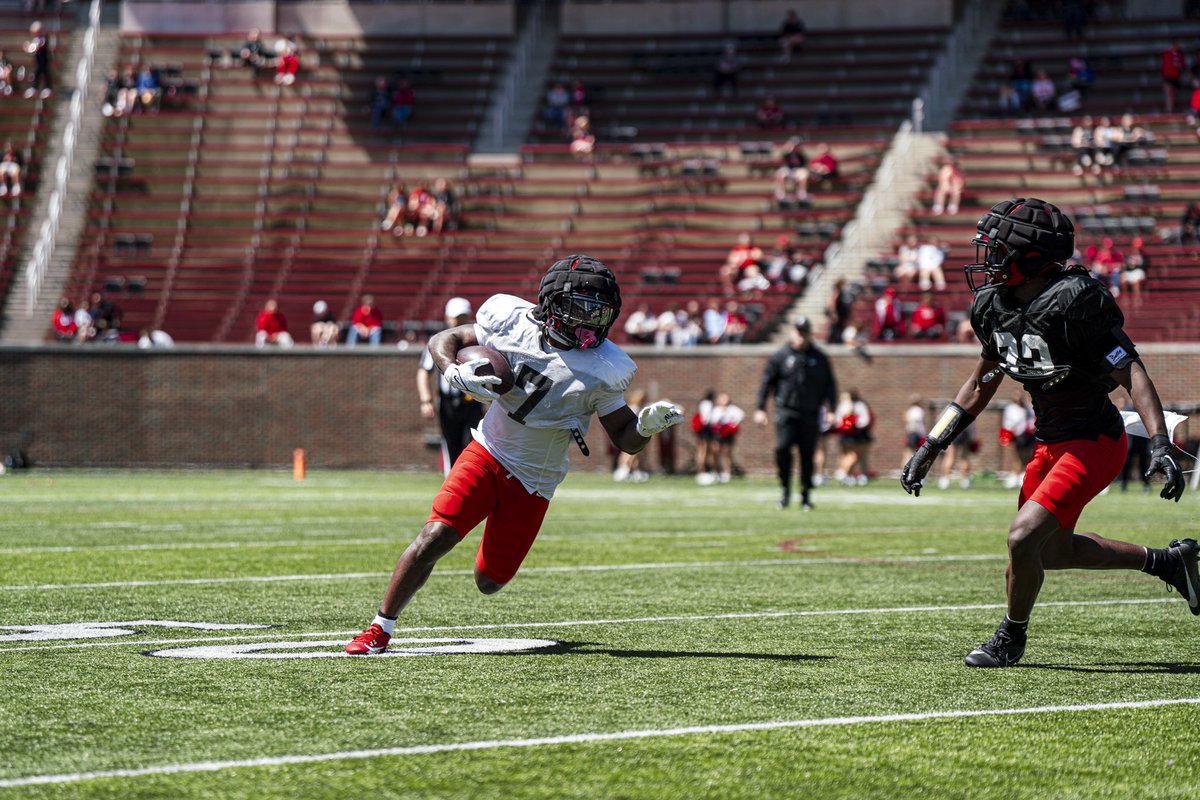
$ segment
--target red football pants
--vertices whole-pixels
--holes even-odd
[[[529,492],[478,441],[472,441],[459,456],[434,499],[429,520],[443,523],[454,528],[463,539],[486,517],[487,521],[476,557],[476,568],[497,584],[505,584],[515,575],[537,536],[549,504],[546,498]]]

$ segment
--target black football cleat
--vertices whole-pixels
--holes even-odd
[[[1167,550],[1174,562],[1174,568],[1169,576],[1162,578],[1166,583],[1177,591],[1186,600],[1193,615],[1200,615],[1200,574],[1198,574],[1198,554],[1200,554],[1200,547],[1194,539],[1172,540]]]
[[[1023,655],[1025,647],[1025,640],[1018,641],[1007,631],[1002,628],[997,630],[991,639],[975,648],[972,652],[965,657],[964,662],[968,667],[993,668],[1015,666]]]
[[[790,503],[790,491],[787,489],[783,489],[780,499],[777,504],[777,508],[781,510],[787,508]]]

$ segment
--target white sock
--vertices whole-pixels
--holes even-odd
[[[395,619],[390,619],[381,615],[377,614],[373,620],[373,624],[378,625],[384,632],[390,636],[392,634],[396,621]]]

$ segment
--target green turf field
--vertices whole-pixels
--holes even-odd
[[[475,537],[447,557],[401,620],[396,638],[440,641],[407,643],[396,657],[294,657],[331,654],[370,621],[395,558],[422,524],[438,480],[434,475],[317,472],[300,484],[281,472],[81,473],[40,471],[0,479],[0,728],[0,797],[332,798],[354,796],[480,798],[727,798],[808,797],[1185,798],[1200,794],[1200,623],[1163,584],[1138,573],[1070,572],[1049,574],[1022,667],[1000,671],[969,671],[961,657],[992,632],[1002,613],[1005,534],[1016,496],[1000,488],[943,491],[909,499],[892,480],[859,489],[821,488],[813,513],[775,510],[773,482],[754,478],[702,489],[686,478],[620,486],[600,475],[572,475],[561,491],[524,569],[502,593],[484,598],[470,579]],[[1141,492],[1112,493],[1093,502],[1079,527],[1156,546],[1200,531],[1200,506],[1190,493],[1178,506]],[[154,625],[150,622],[272,627],[216,629]],[[422,648],[468,647],[491,652],[420,654]]]

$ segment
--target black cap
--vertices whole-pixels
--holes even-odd
[[[811,334],[811,324],[808,318],[804,316],[799,316],[792,322],[797,331],[807,334]]]

